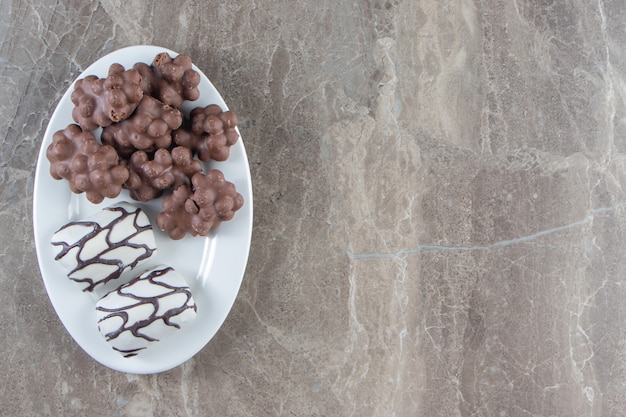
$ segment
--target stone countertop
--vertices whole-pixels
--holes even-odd
[[[182,2],[173,9],[169,2],[105,1],[101,2],[9,0],[0,3],[0,77],[3,94],[0,117],[5,127],[0,143],[1,205],[0,334],[0,409],[7,416],[623,416],[626,409],[626,189],[626,11],[622,1],[602,0],[589,2],[464,0],[278,1]],[[192,359],[169,372],[146,376],[123,374],[101,366],[79,348],[57,318],[43,286],[35,254],[31,219],[34,169],[43,133],[55,106],[74,77],[103,54],[133,44],[153,44],[190,54],[237,113],[250,163],[254,189],[254,227],[250,257],[243,284],[230,315],[214,339]]]

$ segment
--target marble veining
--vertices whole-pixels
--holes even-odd
[[[0,262],[1,358],[0,408],[6,416],[445,416],[623,416],[626,409],[626,303],[624,242],[626,234],[626,12],[623,1],[473,0],[262,1],[214,2],[187,0],[178,3],[105,0],[99,2],[10,0],[0,2],[0,83],[5,98],[0,105],[0,119],[5,127],[0,138]],[[34,249],[31,215],[34,170],[43,133],[54,108],[74,77],[103,54],[133,44],[155,44],[191,55],[237,113],[250,164],[254,190],[254,230],[248,268],[234,308],[215,338],[190,361],[166,373],[144,376],[121,374],[97,364],[75,344],[56,317],[40,277]]]
[[[486,245],[464,246],[445,246],[424,244],[413,248],[398,250],[391,252],[354,253],[350,250],[347,251],[348,257],[353,260],[389,258],[394,258],[409,255],[417,254],[423,251],[480,251],[526,243],[551,234],[562,232],[575,227],[581,227],[593,222],[596,215],[609,214],[613,213],[618,210],[623,210],[626,206],[626,202],[621,202],[612,207],[604,207],[591,210],[591,213],[582,220],[565,225],[537,232],[530,235],[520,237],[491,243]]]

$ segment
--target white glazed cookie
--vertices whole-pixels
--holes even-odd
[[[59,261],[69,270],[68,277],[73,281],[82,285],[84,291],[92,291],[97,287],[119,277],[125,270],[132,269],[143,263],[156,252],[156,244],[152,226],[146,214],[139,208],[127,203],[118,203],[117,205],[109,207],[83,220],[74,221],[67,224],[57,231],[51,239],[51,243],[58,251],[55,259]]]
[[[114,349],[126,357],[135,356],[142,350],[180,328],[195,318],[197,309],[190,290],[185,281],[174,269],[168,266],[161,265],[144,273],[135,279],[102,297],[96,304],[96,311],[99,329],[101,333]]]

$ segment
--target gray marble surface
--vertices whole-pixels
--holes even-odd
[[[5,416],[621,416],[626,414],[626,189],[626,6],[623,1],[439,0],[304,1],[170,2],[1,0],[0,5],[0,120],[5,127],[0,142],[0,261],[0,374],[0,408]],[[223,327],[206,347],[182,366],[161,374],[141,376],[120,373],[101,366],[78,347],[57,318],[42,283],[33,243],[32,200],[34,169],[43,134],[54,107],[73,78],[96,59],[113,50],[133,44],[154,44],[189,54],[214,83],[239,118],[253,178],[255,214],[251,253],[241,291]]]

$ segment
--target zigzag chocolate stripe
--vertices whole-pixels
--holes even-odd
[[[142,275],[108,294],[97,303],[98,321],[99,328],[105,339],[113,345],[113,349],[121,353],[126,357],[134,356],[153,342],[159,341],[163,337],[181,326],[172,319],[177,318],[181,324],[195,317],[197,309],[189,288],[178,274],[170,267],[161,266]],[[184,297],[177,297],[180,293]],[[162,321],[162,326],[158,321]]]
[[[152,226],[140,209],[127,204],[120,204],[120,206],[106,208],[102,211],[118,212],[119,216],[106,224],[101,224],[95,219],[71,222],[64,226],[55,233],[53,239],[63,234],[71,235],[74,227],[76,234],[83,233],[82,237],[75,242],[71,243],[63,241],[51,241],[52,245],[61,247],[60,252],[56,255],[55,260],[60,260],[76,248],[76,256],[70,256],[71,261],[75,261],[75,267],[69,272],[68,277],[78,283],[87,284],[83,291],[93,291],[97,285],[102,285],[113,279],[118,278],[126,268],[133,268],[152,255],[156,248],[152,234]],[[106,259],[114,250],[122,251],[125,249],[131,259],[127,261],[117,258]],[[94,266],[103,267],[105,272],[100,272],[101,276],[80,276],[93,272],[85,269]],[[99,245],[103,248],[93,256],[87,255],[83,258],[86,247],[92,248]],[[125,221],[132,215],[132,227]],[[112,234],[125,237],[121,239],[113,239]],[[149,233],[145,237],[137,238],[143,233]],[[140,222],[140,215],[146,220]],[[85,229],[92,231],[84,233]]]

